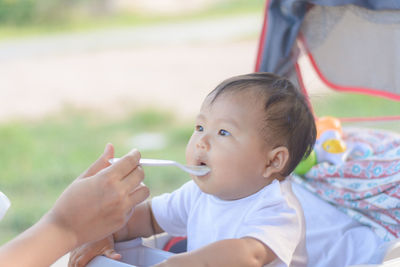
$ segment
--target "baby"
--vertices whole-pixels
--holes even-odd
[[[313,116],[304,97],[288,80],[270,73],[253,73],[227,79],[215,88],[205,99],[197,117],[194,131],[187,145],[186,154],[187,163],[191,165],[207,165],[211,170],[206,176],[192,176],[191,180],[172,193],[164,194],[136,207],[131,218],[125,227],[106,239],[82,247],[71,254],[70,264],[85,264],[96,255],[103,254],[117,260],[121,256],[113,251],[114,242],[132,239],[138,237],[147,237],[157,233],[166,232],[174,236],[187,236],[187,252],[175,255],[156,266],[265,266],[307,266],[307,256],[305,242],[305,224],[301,207],[291,190],[290,180],[284,180],[294,169],[303,157],[309,154],[315,141],[316,131]]]

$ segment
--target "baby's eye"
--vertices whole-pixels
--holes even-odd
[[[229,132],[223,129],[220,129],[218,133],[219,135],[223,136],[227,136],[231,135]]]
[[[200,125],[196,125],[195,128],[196,131],[201,132],[205,129],[202,128],[204,127]]]

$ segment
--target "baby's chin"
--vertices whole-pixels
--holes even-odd
[[[191,179],[199,185],[200,183],[203,184],[209,180],[210,178],[211,180],[211,171],[207,173],[207,174],[199,176],[200,175],[194,175],[192,174],[190,175]]]
[[[207,191],[207,188],[203,181],[196,176],[192,175],[191,176],[191,177],[194,182],[199,188],[203,193],[211,194],[211,191],[210,193],[208,189]]]

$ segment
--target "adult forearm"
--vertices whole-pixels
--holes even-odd
[[[0,261],[2,266],[18,267],[21,266],[31,267],[42,266],[49,266],[59,258],[74,248],[75,248],[77,240],[74,236],[50,221],[43,217],[40,221],[11,241],[0,248]]]

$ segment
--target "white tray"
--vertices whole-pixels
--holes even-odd
[[[110,259],[104,256],[98,256],[93,259],[86,267],[124,267],[133,266],[142,267],[151,266],[163,261],[174,254],[169,252],[158,249],[148,247],[143,244],[143,240],[139,238],[129,241],[117,243],[115,245],[115,250],[122,255],[122,259],[118,261]]]

